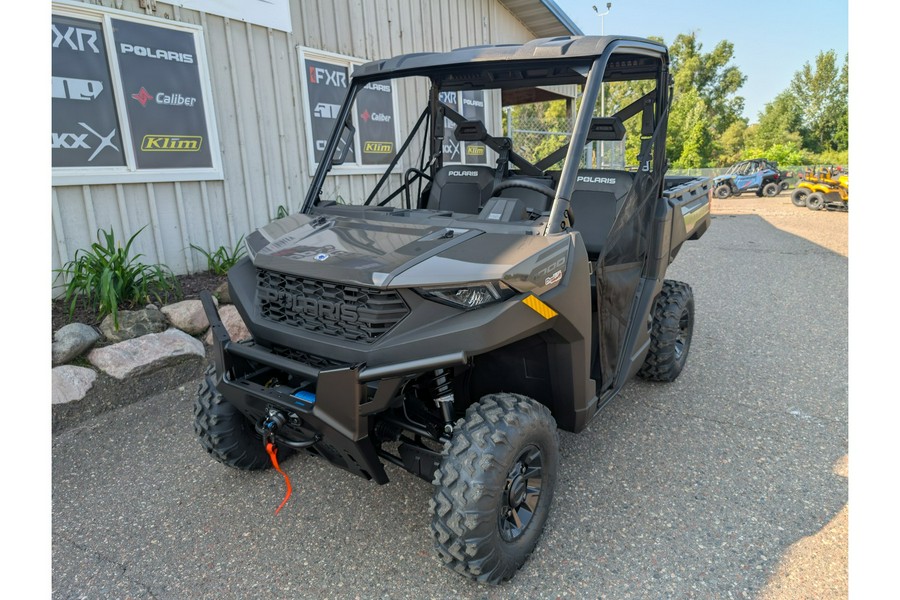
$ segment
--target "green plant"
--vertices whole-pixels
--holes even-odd
[[[146,265],[138,260],[144,255],[129,256],[134,240],[147,226],[140,229],[128,239],[124,246],[116,242],[113,230],[98,229],[97,240],[90,248],[77,250],[74,259],[64,264],[62,268],[54,270],[57,274],[56,280],[63,278],[65,287],[65,300],[69,305],[69,317],[71,318],[80,299],[96,310],[100,319],[110,313],[113,317],[114,327],[118,329],[117,310],[125,305],[129,307],[155,299],[161,303],[170,291],[178,296],[178,281],[167,266],[158,264]]]
[[[190,247],[199,252],[206,258],[209,271],[217,275],[225,275],[231,267],[235,265],[246,253],[246,248],[243,243],[243,236],[241,236],[233,248],[229,249],[224,246],[220,246],[217,250],[211,252],[192,244]]]

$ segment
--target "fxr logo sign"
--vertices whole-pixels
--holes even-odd
[[[310,66],[308,69],[310,83],[321,84],[337,87],[346,87],[347,85],[345,72],[318,67]]]
[[[161,135],[144,135],[140,149],[145,152],[152,152],[156,151],[169,152],[196,152],[200,150],[203,140],[202,136]]]
[[[69,150],[76,149],[91,149],[92,147],[85,140],[90,133],[101,141],[88,159],[90,163],[105,147],[110,147],[117,151],[119,150],[112,142],[112,138],[116,135],[116,131],[115,127],[106,137],[100,134],[83,122],[77,123],[89,133],[52,133],[52,148]]]
[[[86,47],[90,49],[93,53],[100,53],[99,49],[96,45],[97,36],[97,32],[92,30],[75,27],[67,27],[65,33],[60,32],[56,25],[51,24],[53,37],[52,48],[59,48],[64,41],[70,49],[78,51],[86,51]]]
[[[52,77],[52,97],[55,98],[75,100],[89,101],[97,98],[103,89],[103,84],[101,81],[61,77]]]

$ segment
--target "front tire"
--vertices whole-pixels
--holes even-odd
[[[807,198],[810,193],[809,189],[802,187],[798,187],[792,192],[791,196],[791,200],[794,205],[798,207],[805,207],[807,202]]]
[[[724,199],[728,198],[731,194],[731,190],[730,186],[726,185],[719,185],[715,190],[715,194],[718,199]]]
[[[691,343],[694,321],[694,300],[692,290],[688,284],[666,279],[653,309],[650,339],[650,349],[641,368],[638,372],[638,376],[646,380],[662,382],[672,382],[679,376],[686,362]]]
[[[224,399],[216,389],[214,380],[215,370],[211,365],[207,370],[194,403],[194,430],[205,450],[216,460],[230,467],[242,470],[258,470],[268,468],[271,464],[262,442],[253,425],[234,405]]]
[[[452,441],[444,446],[442,463],[435,474],[434,484],[436,488],[430,505],[435,546],[445,565],[463,575],[481,582],[498,584],[511,578],[531,555],[548,518],[558,471],[559,441],[556,423],[548,409],[531,398],[515,394],[499,393],[485,396],[467,409],[465,418],[457,421]]]

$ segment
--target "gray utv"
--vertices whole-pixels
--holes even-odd
[[[263,469],[272,463],[264,445],[273,444],[282,457],[301,449],[361,477],[387,484],[386,462],[401,467],[434,485],[431,528],[437,552],[444,564],[477,581],[499,583],[512,577],[533,551],[548,517],[558,475],[559,445],[557,428],[580,433],[634,374],[653,381],[672,382],[686,365],[695,315],[691,287],[663,277],[685,240],[699,238],[709,226],[709,179],[665,178],[667,117],[672,89],[667,48],[648,39],[608,36],[541,39],[518,45],[479,46],[442,53],[409,54],[356,67],[330,137],[319,144],[318,167],[299,213],[275,221],[246,236],[248,256],[228,272],[229,293],[253,338],[239,343],[231,339],[208,292],[202,296],[213,334],[213,362],[196,399],[194,428],[204,448],[218,461],[237,469]],[[524,156],[502,133],[501,106],[552,98],[572,89],[573,127],[546,156]],[[358,119],[373,115],[365,105],[386,89],[395,95],[395,142],[365,139]],[[622,141],[630,118],[639,149],[631,167],[592,169],[594,142]],[[601,82],[639,81],[632,101],[611,115],[599,114]],[[380,174],[343,178],[352,163],[372,166],[380,161]],[[477,119],[460,99],[475,93],[486,107]]]

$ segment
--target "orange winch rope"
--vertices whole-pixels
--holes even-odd
[[[276,456],[277,449],[272,442],[268,442],[266,445],[266,450],[276,471],[284,477],[287,487],[285,496],[278,508],[276,509],[275,514],[277,515],[287,502],[292,492],[292,488],[290,480],[286,473],[279,466]]]

